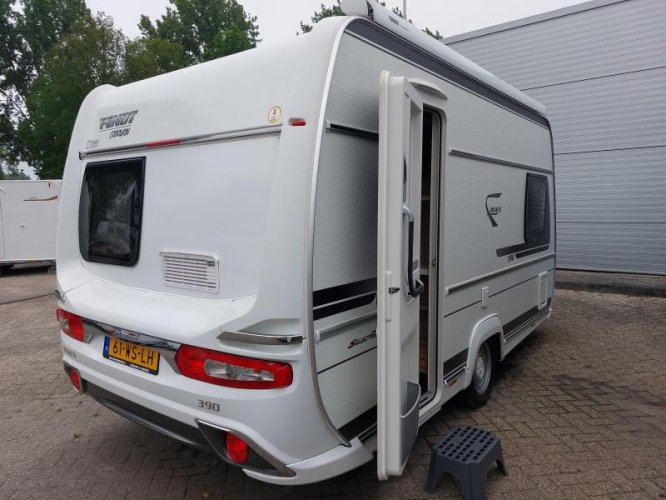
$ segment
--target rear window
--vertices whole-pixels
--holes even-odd
[[[81,255],[86,261],[129,266],[134,265],[138,260],[140,244],[145,158],[128,159],[91,163],[86,166],[81,195],[79,218],[79,240]]]

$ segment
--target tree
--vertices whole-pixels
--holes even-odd
[[[26,100],[35,79],[42,66],[44,55],[62,35],[69,32],[80,17],[90,14],[83,0],[23,0],[18,6],[15,0],[0,0],[0,142],[3,146],[5,157],[15,161],[21,157],[23,146],[18,135],[18,123],[28,119]]]
[[[427,26],[423,31],[427,34],[436,39],[436,40],[440,40],[443,39],[443,34],[442,36],[438,29],[435,32],[431,31]]]
[[[126,47],[124,70],[124,81],[129,82],[140,80],[186,67],[191,64],[191,60],[179,43],[161,38],[145,37],[140,37],[128,43]]]
[[[147,16],[141,16],[139,27],[145,40],[157,39],[174,43],[182,47],[185,59],[190,64],[211,60],[255,47],[260,40],[256,19],[245,12],[242,6],[234,0],[169,0],[173,7],[167,7],[167,12],[153,24]],[[161,46],[160,51],[176,51],[176,46]],[[179,55],[179,62],[183,60]],[[158,49],[153,46],[152,50]]]
[[[114,29],[112,18],[100,14],[93,18],[89,14],[79,19],[71,32],[62,36],[59,41],[44,54],[42,69],[32,85],[26,100],[26,106],[29,117],[20,121],[18,135],[22,146],[21,157],[34,167],[38,177],[59,178],[62,173],[71,134],[80,105],[87,94],[100,84],[121,84],[123,60],[126,40],[120,31]]]
[[[336,4],[328,7],[321,3],[321,10],[315,12],[311,19],[312,24],[300,22],[301,32],[306,33],[310,32],[313,29],[313,25],[325,18],[335,16],[341,16],[345,15],[340,6],[341,0],[336,0]],[[437,29],[435,32],[426,27],[423,31],[427,34],[438,40],[442,39],[443,37]],[[397,15],[404,18],[404,16],[400,8],[396,7],[391,10]],[[378,2],[383,6],[386,7],[386,3],[383,1]],[[408,21],[413,24],[410,18]]]
[[[325,18],[330,17],[337,16],[341,16],[345,15],[341,8],[340,4],[340,0],[337,0],[337,3],[327,8],[324,4],[321,4],[321,10],[315,12],[311,19],[312,24],[305,23],[301,21],[300,25],[302,33],[308,33],[313,29],[313,25]]]
[[[17,165],[7,164],[3,165],[0,161],[0,180],[30,180],[30,177],[20,170]]]

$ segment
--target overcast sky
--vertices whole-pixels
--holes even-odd
[[[407,0],[407,15],[418,27],[439,30],[445,37],[564,7],[582,2],[582,0]],[[257,16],[262,40],[264,44],[271,44],[293,37],[299,29],[300,20],[309,20],[322,2],[327,5],[333,4],[334,0],[237,0],[250,15]],[[121,29],[130,38],[138,35],[137,25],[140,14],[145,14],[154,19],[162,15],[169,0],[85,0],[92,11],[103,11],[113,17],[117,28]],[[403,0],[387,0],[387,6],[403,6]]]

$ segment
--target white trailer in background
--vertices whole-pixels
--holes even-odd
[[[281,485],[311,483],[341,474],[377,457],[378,478],[401,474],[421,425],[461,390],[474,407],[487,401],[496,364],[550,315],[555,262],[554,183],[551,131],[542,106],[372,1],[342,2],[350,16],[324,19],[308,34],[278,46],[259,48],[121,87],[100,86],[85,99],[74,127],[65,169],[58,239],[58,286],[63,362],[74,386],[121,415],[194,446],[208,449],[254,478]]]
[[[8,180],[0,182],[0,271],[8,268],[15,264],[42,261],[56,261],[56,237],[61,180]]]

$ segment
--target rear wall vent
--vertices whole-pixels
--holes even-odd
[[[161,252],[162,261],[163,279],[166,285],[215,293],[219,291],[219,283],[218,260],[213,256],[173,252]]]

